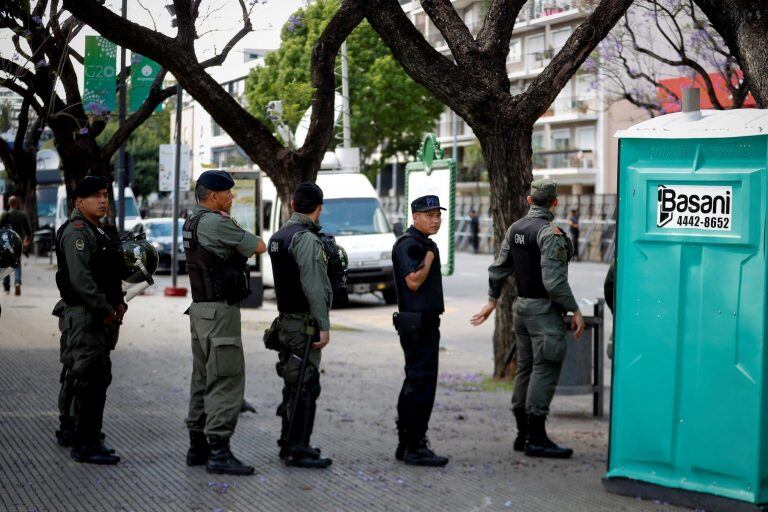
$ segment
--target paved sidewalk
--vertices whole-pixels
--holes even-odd
[[[277,456],[278,418],[273,414],[280,395],[280,381],[274,371],[275,354],[264,350],[260,334],[276,312],[270,302],[261,310],[242,310],[247,373],[246,395],[259,413],[242,415],[232,446],[239,458],[257,467],[254,477],[208,476],[203,468],[186,468],[184,461],[188,438],[184,426],[191,361],[187,318],[182,314],[190,300],[163,298],[160,290],[131,302],[119,344],[113,355],[113,382],[108,395],[104,427],[110,441],[124,460],[116,467],[78,465],[55,442],[53,433],[57,426],[56,398],[59,372],[57,319],[49,315],[57,296],[48,260],[27,259],[22,297],[0,295],[0,511],[108,511],[419,510],[613,511],[626,510],[677,510],[669,506],[606,494],[599,483],[606,464],[607,422],[590,417],[590,398],[556,398],[550,428],[553,438],[576,449],[576,456],[567,462],[529,459],[511,450],[515,431],[509,410],[509,391],[483,389],[477,372],[490,370],[487,355],[454,349],[441,352],[441,380],[430,435],[435,449],[452,457],[446,469],[410,468],[394,460],[394,408],[402,376],[402,355],[394,332],[382,321],[375,321],[369,330],[336,330],[323,356],[323,385],[314,440],[335,462],[326,472],[282,467]],[[360,327],[372,313],[368,308],[364,316],[347,309],[333,314],[333,324]]]

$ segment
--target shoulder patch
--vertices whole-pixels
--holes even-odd
[[[72,222],[73,227],[81,229],[85,227],[85,223],[84,222],[79,220],[76,220]]]
[[[78,238],[75,242],[75,248],[79,251],[83,251],[85,247],[85,244],[83,239],[82,238]]]
[[[552,227],[553,233],[556,235],[560,236],[564,236],[564,234],[562,230],[558,227],[553,224]]]

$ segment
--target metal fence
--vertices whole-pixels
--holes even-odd
[[[608,262],[613,258],[614,249],[616,196],[611,194],[595,194],[591,195],[563,195],[559,197],[560,202],[555,213],[556,222],[566,233],[570,233],[566,220],[570,209],[576,209],[580,218],[579,249],[579,257],[580,261]],[[463,195],[456,198],[456,249],[462,251],[472,251],[469,210],[474,209],[478,212],[480,228],[479,235],[479,252],[489,254],[493,253],[493,221],[490,214],[490,197],[484,196]],[[404,197],[381,197],[382,206],[391,223],[403,221],[403,207]]]

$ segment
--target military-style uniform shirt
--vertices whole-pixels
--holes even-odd
[[[328,275],[327,266],[328,260],[321,241],[314,233],[320,231],[321,226],[312,221],[308,216],[295,211],[285,226],[300,224],[312,229],[295,234],[287,251],[294,259],[300,270],[300,279],[305,296],[309,304],[311,316],[318,322],[318,326],[321,331],[330,330],[330,321],[329,314],[333,297],[332,287]]]
[[[0,228],[9,228],[16,232],[20,237],[23,240],[32,236],[32,231],[30,222],[25,212],[19,209],[10,209],[2,214],[0,217]]]
[[[415,312],[444,313],[444,305],[440,255],[437,245],[427,236],[411,225],[406,232],[410,236],[402,235],[393,248],[392,255],[394,274],[394,279],[398,300],[398,310],[406,312]],[[427,277],[418,290],[414,291],[409,289],[406,282],[406,276],[423,268],[426,251],[432,251],[435,255],[429,271]]]
[[[197,231],[197,240],[201,247],[225,260],[232,256],[235,250],[245,257],[250,257],[255,253],[260,237],[243,229],[234,219],[224,212],[219,212],[222,214],[204,215],[200,220]],[[191,216],[202,215],[213,210],[197,204],[193,209]]]
[[[537,243],[541,253],[542,278],[544,286],[550,298],[530,298],[518,297],[516,301],[516,308],[518,312],[525,314],[542,314],[548,312],[552,302],[559,304],[567,311],[576,311],[578,306],[568,283],[567,266],[573,251],[570,241],[561,230],[552,223],[554,216],[548,209],[533,205],[526,216],[532,218],[543,218],[551,223],[540,230],[537,237]],[[489,269],[489,298],[496,299],[500,296],[506,278],[515,272],[514,261],[510,250],[512,231],[510,227],[507,231],[498,256]]]
[[[95,259],[98,255],[98,243],[88,220],[75,208],[69,217],[70,223],[62,230],[59,243],[65,257],[71,284],[74,289],[82,300],[84,306],[101,317],[105,318],[114,311],[113,306],[108,301],[107,297],[98,287],[94,279],[92,268]],[[97,224],[97,229],[102,229]]]

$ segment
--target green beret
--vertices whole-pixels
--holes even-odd
[[[539,179],[533,181],[531,185],[531,195],[537,192],[544,192],[554,197],[558,196],[557,195],[557,184],[554,180],[548,179]]]

